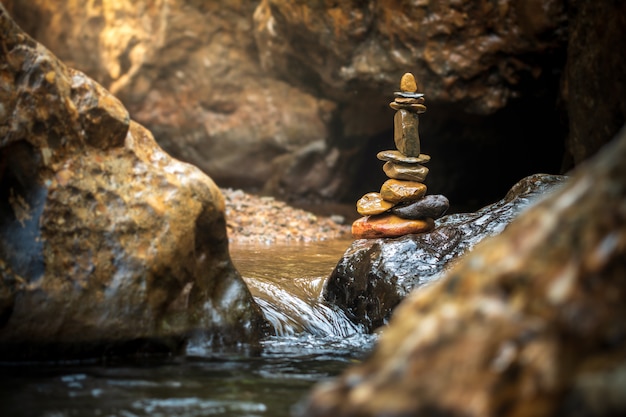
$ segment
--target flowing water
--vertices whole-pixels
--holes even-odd
[[[268,319],[276,328],[278,334],[263,341],[260,351],[243,345],[230,351],[216,351],[198,342],[191,344],[184,356],[162,360],[147,360],[133,362],[0,365],[0,416],[22,417],[119,416],[124,417],[141,416],[162,417],[179,416],[289,416],[293,407],[301,400],[315,383],[338,374],[350,364],[359,361],[373,346],[374,336],[364,334],[341,313],[321,301],[320,296],[324,278],[330,273],[350,242],[337,241],[305,244],[275,245],[232,245],[231,250],[233,260]]]

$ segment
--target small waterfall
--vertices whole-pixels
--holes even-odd
[[[267,319],[275,329],[277,336],[289,336],[305,332],[320,337],[332,336],[347,337],[364,332],[363,329],[350,321],[342,310],[326,305],[319,294],[308,294],[303,291],[293,291],[302,289],[303,279],[294,280],[288,289],[268,280],[256,278],[246,278],[245,280],[252,292],[255,299],[263,311]],[[322,277],[312,279],[312,287],[323,279]]]
[[[236,266],[241,273],[253,296],[274,328],[277,336],[288,336],[307,334],[322,338],[345,338],[363,333],[364,329],[352,322],[343,311],[325,303],[321,295],[324,282],[349,245],[349,241],[320,242],[273,245],[235,245],[231,247],[231,255]]]

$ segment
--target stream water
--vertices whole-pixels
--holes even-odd
[[[0,416],[14,417],[135,416],[167,417],[218,416],[257,416],[286,417],[315,383],[338,374],[350,364],[361,360],[373,346],[374,336],[364,334],[338,311],[319,300],[323,282],[350,243],[346,240],[304,244],[274,245],[231,245],[232,259],[267,317],[277,329],[278,335],[263,340],[261,351],[244,346],[228,351],[216,351],[200,343],[191,344],[183,357],[135,362],[39,364],[13,366],[4,364],[0,368]]]

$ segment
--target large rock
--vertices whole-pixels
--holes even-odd
[[[526,178],[517,183],[502,200],[471,213],[461,213],[444,216],[436,222],[436,229],[429,233],[407,235],[397,239],[369,239],[357,240],[348,248],[326,282],[323,295],[329,303],[339,306],[354,320],[369,332],[386,323],[393,310],[412,290],[436,280],[450,263],[469,251],[484,238],[500,233],[520,213],[538,200],[558,187],[566,177],[538,174]]]
[[[616,416],[626,414],[626,356],[626,283],[626,127],[617,140],[568,182],[567,186],[515,219],[503,233],[476,246],[471,253],[452,266],[443,279],[432,285],[414,292],[398,307],[373,354],[365,363],[350,369],[337,379],[315,389],[301,415],[306,417],[379,416],[456,416],[460,417],[555,416]]]
[[[65,357],[119,353],[133,353],[141,350],[174,351],[193,333],[226,343],[257,341],[265,323],[248,290],[230,261],[224,216],[224,199],[212,180],[195,167],[173,159],[158,147],[149,131],[131,120],[127,111],[117,99],[87,76],[66,66],[17,27],[0,4],[0,357],[4,360],[12,358]]]

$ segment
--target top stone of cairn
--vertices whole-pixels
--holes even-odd
[[[409,73],[405,73],[402,77],[400,83],[400,88],[401,92],[407,92],[414,93],[418,91],[418,88],[417,83],[413,74]]]

